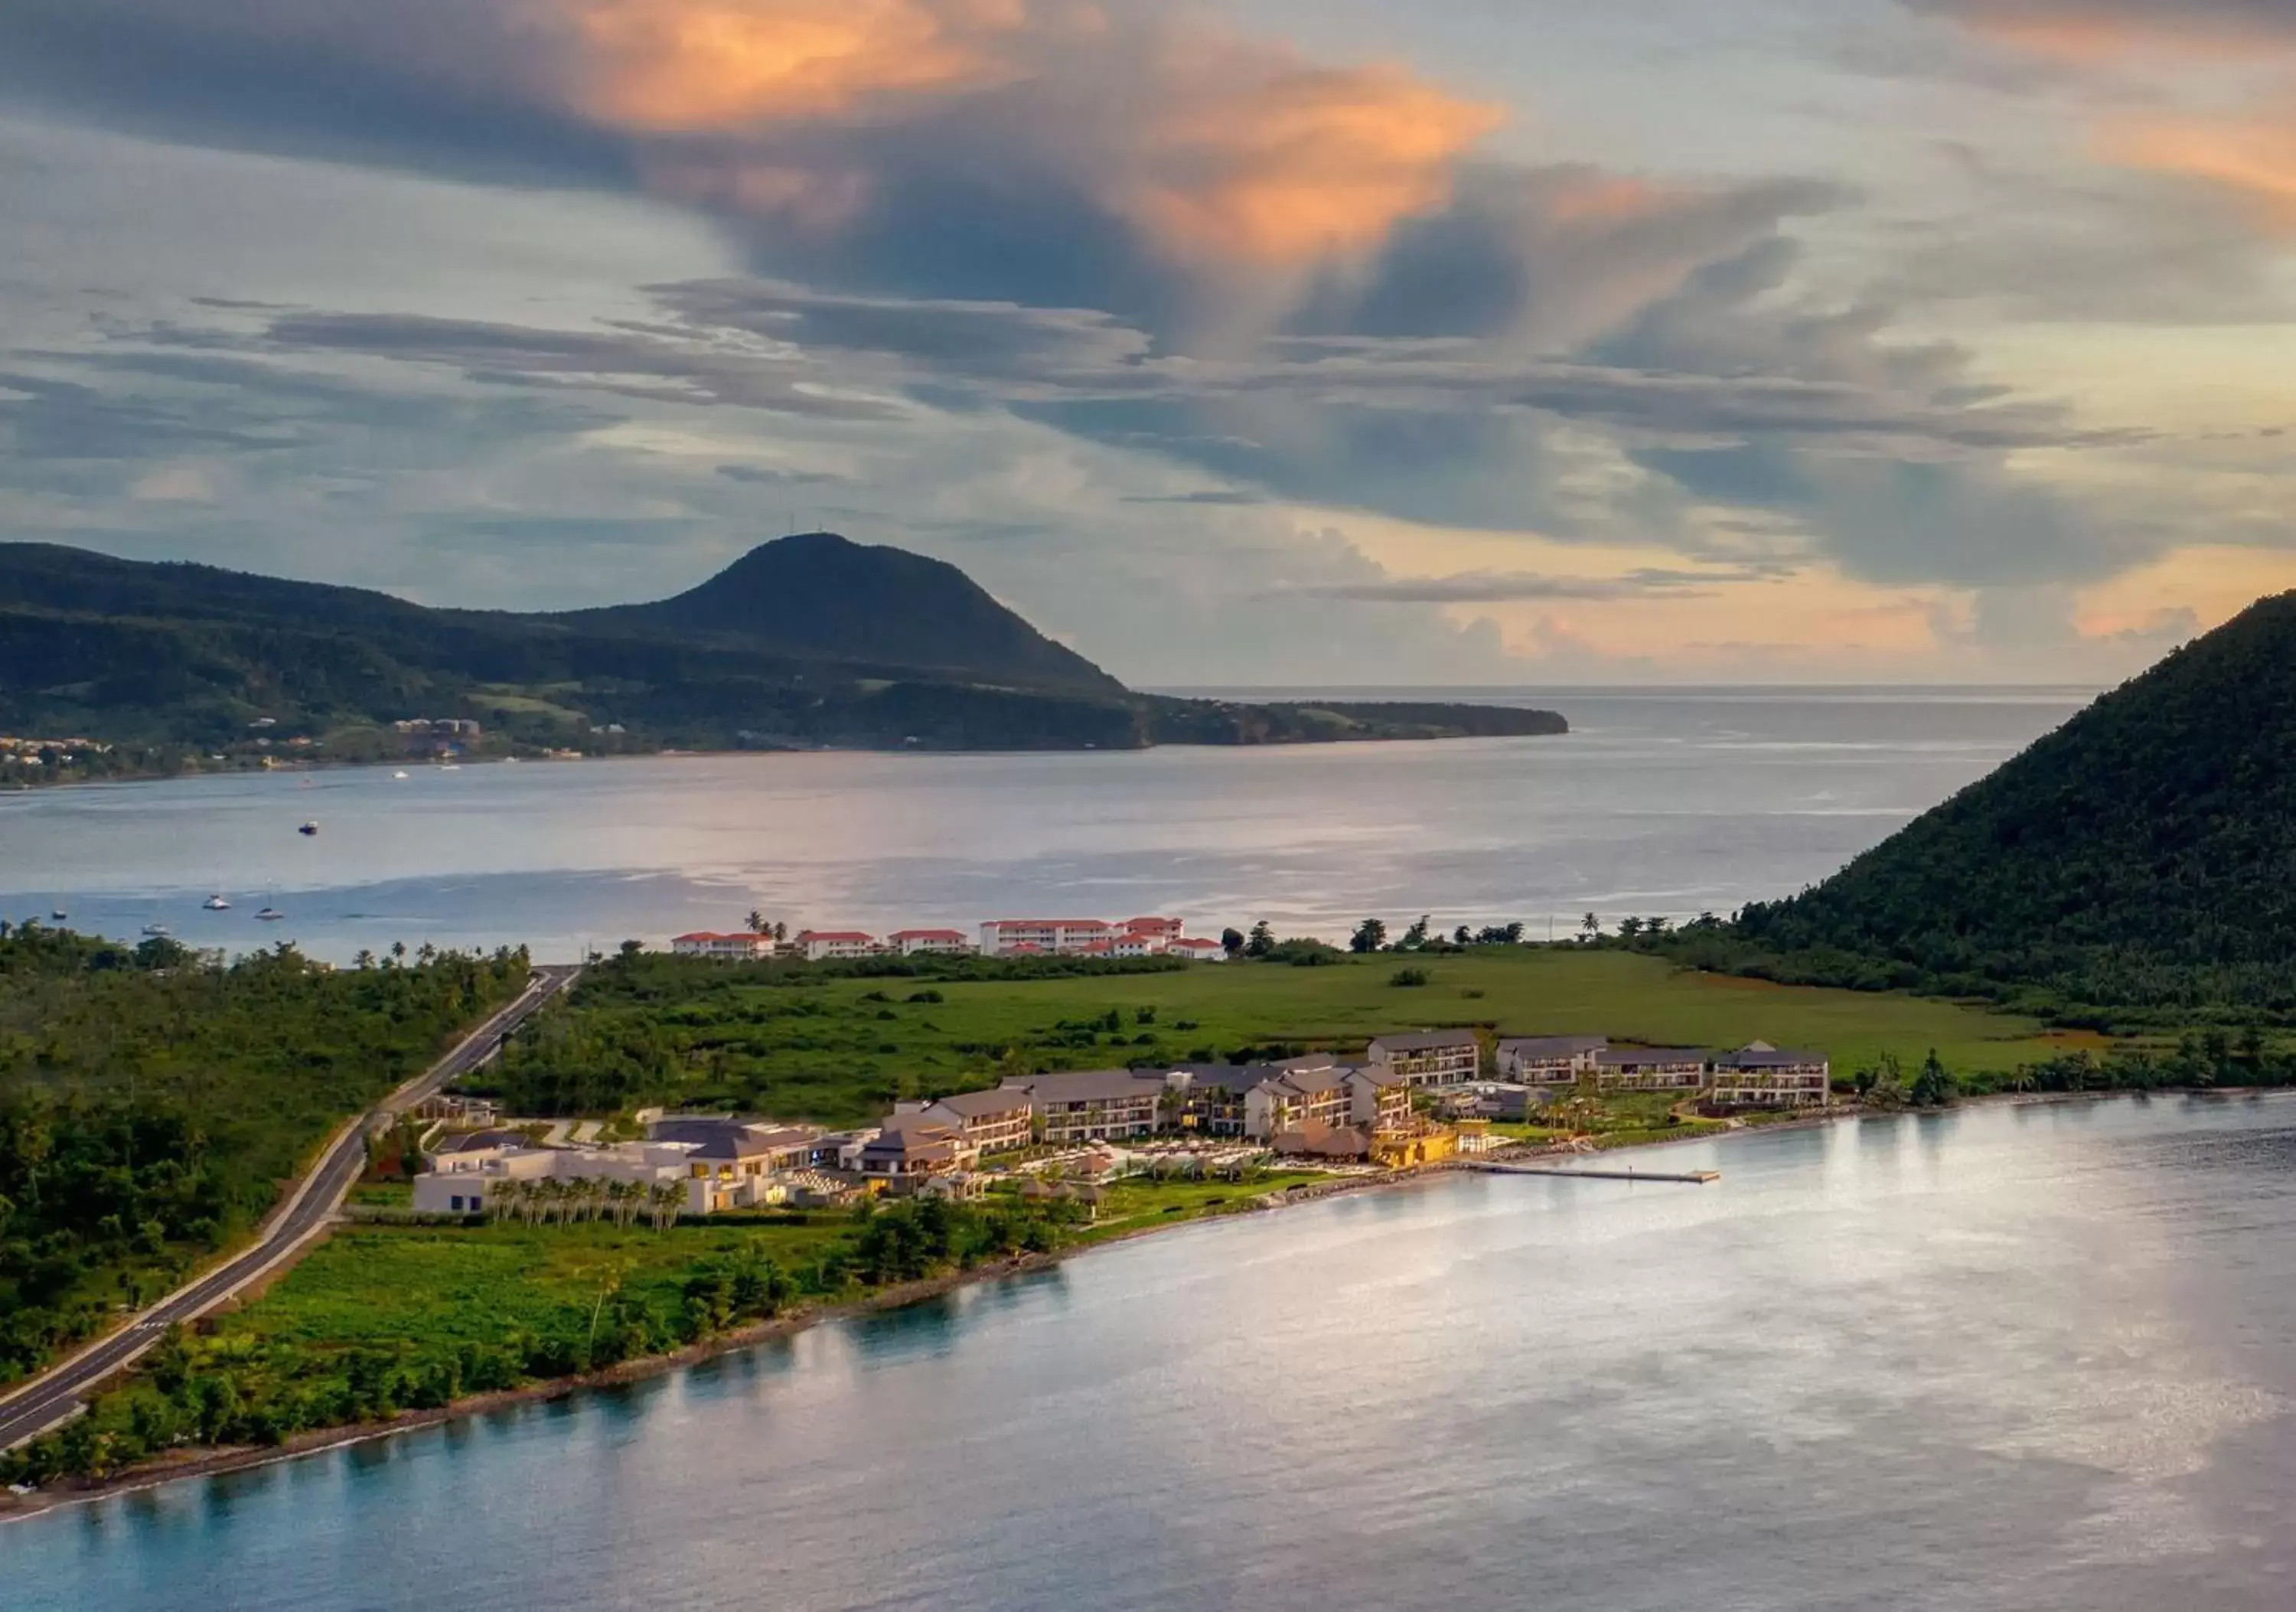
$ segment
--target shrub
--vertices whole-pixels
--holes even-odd
[[[1390,978],[1390,984],[1396,988],[1423,988],[1430,983],[1430,975],[1427,970],[1415,967],[1407,967],[1396,971]]]

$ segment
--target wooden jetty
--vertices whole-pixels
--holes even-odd
[[[1719,1181],[1722,1173],[1713,1169],[1685,1172],[1640,1172],[1630,1168],[1575,1168],[1486,1160],[1460,1161],[1460,1167],[1472,1172],[1615,1181],[1705,1185]]]

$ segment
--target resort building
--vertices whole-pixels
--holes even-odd
[[[671,942],[674,955],[745,961],[767,959],[774,955],[775,943],[772,936],[759,933],[718,933],[703,932],[676,937]]]
[[[1108,942],[1115,932],[1105,921],[1084,919],[1021,919],[988,921],[980,926],[980,950],[988,956],[1006,956],[1033,952],[1060,955],[1079,955],[1095,943]]]
[[[1046,1145],[1067,1146],[1091,1141],[1131,1139],[1153,1135],[1162,1125],[1162,1106],[1169,1087],[1162,1074],[1141,1074],[1128,1069],[1049,1073],[1007,1079],[1003,1088],[1029,1095],[1037,1132]]]
[[[1708,1094],[1710,1102],[1718,1108],[1784,1108],[1829,1106],[1831,1099],[1830,1060],[1822,1054],[1783,1050],[1759,1040],[1740,1050],[1714,1058]]]
[[[897,1105],[896,1118],[914,1115],[956,1130],[973,1148],[985,1155],[1027,1147],[1034,1139],[1034,1102],[1028,1092],[1004,1087],[994,1090],[960,1093],[931,1101],[906,1102]]]
[[[978,1158],[978,1152],[957,1128],[931,1122],[922,1115],[897,1115],[859,1150],[858,1168],[865,1177],[883,1181],[897,1196],[916,1192],[928,1179],[970,1172]]]
[[[1181,940],[1185,927],[1183,920],[1168,917],[1134,917],[1119,925],[1119,935],[1142,937],[1162,950]]]
[[[1707,1084],[1710,1055],[1700,1049],[1652,1048],[1607,1048],[1595,1055],[1595,1075],[1602,1090],[1700,1090]]]
[[[807,931],[795,937],[791,944],[809,962],[859,958],[875,955],[880,950],[875,937],[861,932],[828,932]]]
[[[1208,939],[1192,938],[1172,942],[1166,949],[1166,954],[1200,962],[1224,963],[1229,960],[1229,953],[1220,942]]]
[[[1609,1043],[1602,1037],[1508,1038],[1498,1042],[1496,1051],[1497,1074],[1502,1082],[1528,1086],[1549,1086],[1571,1084],[1595,1073],[1599,1056]]]
[[[1414,1087],[1438,1087],[1472,1082],[1480,1072],[1480,1038],[1472,1028],[1385,1035],[1370,1042],[1367,1057],[1372,1063],[1394,1070]]]
[[[961,955],[970,953],[973,949],[972,942],[962,931],[940,929],[899,931],[885,938],[886,948],[904,957],[924,955]]]

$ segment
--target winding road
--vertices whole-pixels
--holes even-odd
[[[452,1081],[485,1063],[498,1051],[504,1037],[579,975],[577,966],[537,966],[525,992],[480,1025],[443,1058],[338,1132],[311,1170],[264,1225],[255,1244],[144,1310],[135,1318],[0,1398],[0,1451],[12,1447],[64,1421],[78,1410],[84,1394],[155,1345],[170,1325],[194,1320],[219,1308],[249,1285],[293,1262],[324,1230],[365,1165],[365,1136]]]

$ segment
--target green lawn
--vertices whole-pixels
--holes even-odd
[[[1312,968],[1242,963],[1151,973],[991,981],[798,977],[775,983],[714,965],[649,958],[621,982],[603,969],[575,1005],[537,1027],[527,1056],[511,1060],[504,1094],[517,1106],[593,1114],[660,1101],[717,1104],[834,1125],[871,1121],[895,1099],[993,1084],[1000,1070],[1224,1060],[1292,1047],[1356,1050],[1380,1031],[1474,1024],[1505,1034],[1601,1033],[1620,1040],[1729,1049],[1756,1040],[1825,1052],[1845,1075],[1889,1051],[1915,1067],[1932,1048],[1956,1072],[2004,1071],[2096,1039],[2046,1033],[2037,1021],[1934,999],[1806,988],[1678,972],[1661,959],[1612,950],[1514,947],[1415,959],[1430,983],[1398,989],[1391,955]]]
[[[532,1227],[501,1222],[477,1228],[371,1226],[340,1230],[310,1253],[255,1304],[218,1322],[216,1339],[222,1347],[286,1344],[320,1351],[410,1347],[422,1354],[464,1343],[497,1344],[516,1331],[548,1332],[594,1304],[602,1289],[619,1282],[620,1292],[675,1310],[676,1290],[700,1261],[758,1242],[785,1269],[803,1266],[851,1233],[838,1216],[823,1216],[816,1225],[796,1226],[682,1222],[665,1232],[595,1223]]]

